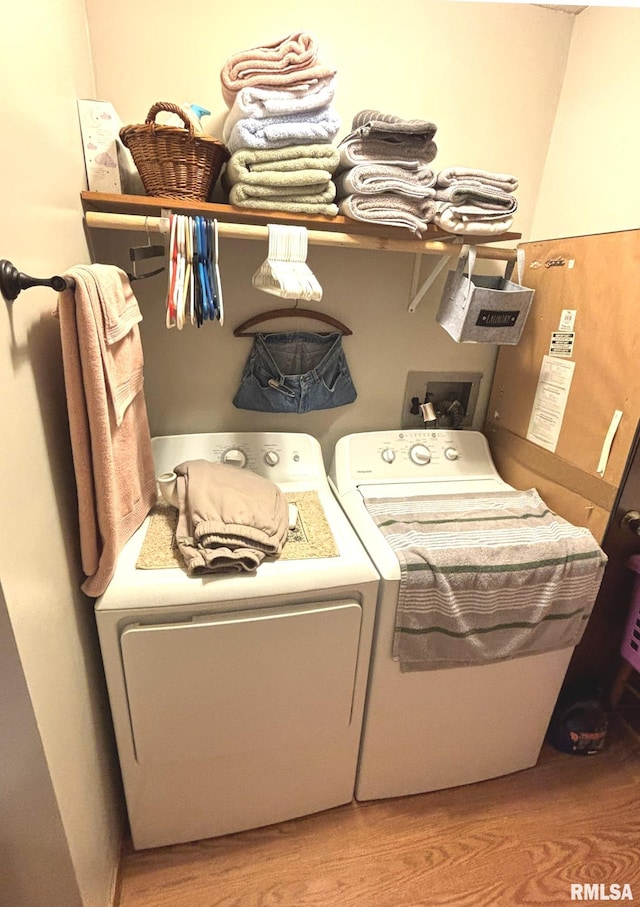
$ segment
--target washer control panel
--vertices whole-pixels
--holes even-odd
[[[389,482],[428,481],[437,479],[462,478],[473,476],[497,476],[486,439],[479,431],[419,430],[368,432],[348,435],[340,439],[336,446],[330,474],[335,485],[340,490],[364,483],[378,484]]]

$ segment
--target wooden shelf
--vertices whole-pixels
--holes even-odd
[[[329,217],[317,215],[295,216],[279,211],[260,211],[221,204],[166,198],[143,196],[106,194],[84,191],[81,198],[86,220],[88,226],[116,229],[161,230],[158,220],[166,209],[178,214],[201,215],[218,220],[220,225],[229,225],[220,235],[238,239],[264,239],[267,235],[266,228],[269,223],[290,224],[306,227],[309,231],[309,242],[314,244],[413,253],[452,254],[462,242],[476,244],[478,257],[506,260],[516,257],[513,249],[492,248],[489,244],[501,242],[513,242],[522,236],[518,233],[505,233],[494,236],[460,236],[443,231],[430,224],[422,238],[412,237],[407,230],[362,222],[341,216]]]

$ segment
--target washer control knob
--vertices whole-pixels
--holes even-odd
[[[395,453],[393,449],[389,448],[386,448],[382,451],[381,456],[384,462],[389,463],[393,463],[395,459]]]
[[[224,452],[222,459],[222,462],[227,465],[233,465],[241,468],[245,466],[247,462],[246,454],[240,448],[232,448]]]
[[[457,460],[459,456],[459,452],[453,447],[449,447],[445,449],[444,454],[446,459],[452,461]]]
[[[278,464],[280,458],[277,452],[273,450],[268,450],[264,455],[264,463],[269,466],[272,467]]]
[[[431,459],[431,454],[429,449],[423,444],[417,444],[410,448],[409,456],[412,461],[418,465],[425,465],[429,463]]]

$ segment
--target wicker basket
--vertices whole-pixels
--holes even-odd
[[[157,102],[150,109],[144,124],[124,126],[120,131],[120,139],[130,151],[143,183],[146,193],[150,196],[206,201],[212,191],[223,164],[229,157],[229,152],[223,143],[211,137],[195,133],[191,122],[179,106],[168,102]],[[177,114],[185,124],[185,129],[155,123],[155,117],[161,110]]]

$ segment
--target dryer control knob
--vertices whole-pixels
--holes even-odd
[[[382,451],[381,456],[384,462],[389,463],[394,462],[395,458],[395,452],[390,448],[386,448]]]
[[[409,455],[411,460],[418,465],[425,465],[429,463],[431,459],[431,454],[429,449],[424,444],[415,444],[410,450]]]
[[[268,450],[264,455],[264,460],[265,464],[272,467],[278,464],[280,458],[277,452],[273,450]]]
[[[452,461],[457,460],[459,456],[459,452],[455,448],[449,447],[445,449],[444,454],[446,459]]]
[[[233,448],[224,452],[222,458],[222,462],[227,465],[237,466],[241,468],[245,466],[247,461],[246,455],[240,448]]]

